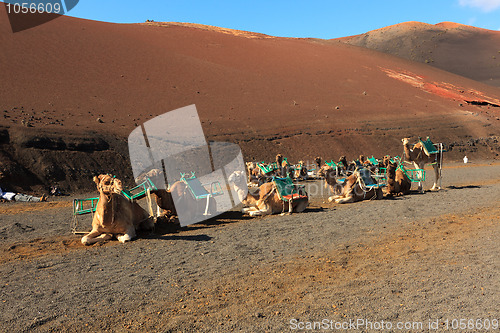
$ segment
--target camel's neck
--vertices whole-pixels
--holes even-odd
[[[406,156],[409,161],[413,161],[412,151],[411,151],[409,147],[409,143],[405,143],[407,144],[404,144],[404,151]]]
[[[331,175],[327,175],[327,177],[325,179],[326,183],[331,186],[333,186],[337,185],[337,183],[335,177]]]

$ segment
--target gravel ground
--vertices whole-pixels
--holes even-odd
[[[116,241],[90,247],[80,246],[79,237],[70,233],[71,197],[63,197],[51,202],[34,204],[0,203],[0,277],[0,326],[4,332],[63,331],[233,332],[284,332],[325,320],[322,325],[364,320],[372,323],[358,326],[358,331],[375,331],[381,321],[395,326],[381,331],[396,331],[397,323],[413,323],[412,331],[429,331],[429,320],[445,332],[447,319],[451,330],[452,319],[500,319],[498,304],[500,297],[499,222],[500,164],[479,163],[466,166],[457,164],[448,166],[443,172],[443,191],[342,205],[328,204],[320,182],[306,182],[313,200],[306,213],[250,219],[231,211],[210,222],[179,229],[160,225],[154,234],[144,234],[129,244],[120,244]]]

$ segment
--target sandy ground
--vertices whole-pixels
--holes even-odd
[[[208,223],[191,226],[181,230],[159,226],[156,232],[123,245],[116,241],[90,247],[79,245],[79,237],[70,234],[71,204],[69,196],[45,204],[0,203],[0,290],[0,326],[4,332],[89,331],[233,332],[281,332],[324,320],[340,323],[362,320],[378,323],[415,323],[412,331],[428,331],[429,319],[433,324],[437,319],[440,330],[446,331],[445,320],[462,319],[500,319],[498,300],[500,296],[499,224],[500,164],[482,163],[464,167],[457,164],[444,169],[443,191],[344,205],[325,204],[325,193],[313,192],[321,184],[308,181],[313,203],[304,214],[249,219],[231,211]],[[363,325],[358,331],[374,331]]]

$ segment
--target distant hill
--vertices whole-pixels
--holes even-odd
[[[56,185],[69,190],[96,190],[91,177],[97,173],[110,172],[131,181],[131,171],[126,140],[132,130],[146,121],[169,111],[195,103],[208,140],[233,142],[240,145],[246,160],[272,160],[280,152],[293,163],[319,156],[326,160],[337,159],[342,154],[353,160],[361,154],[380,157],[386,154],[398,155],[402,152],[401,138],[430,135],[434,141],[454,145],[445,158],[460,159],[465,152],[472,159],[494,158],[499,155],[500,89],[429,66],[372,50],[333,41],[293,38],[281,38],[248,32],[189,24],[169,23],[117,24],[85,20],[64,16],[38,27],[13,34],[7,20],[0,20],[0,70],[2,81],[0,92],[0,182],[26,187]],[[0,17],[6,14],[0,5]]]
[[[420,62],[494,86],[500,86],[500,31],[495,31],[449,22],[445,22],[434,25],[417,22],[407,22],[371,31],[363,34],[337,39],[342,42],[375,50],[398,56],[407,59]]]

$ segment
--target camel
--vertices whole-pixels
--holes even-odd
[[[303,161],[302,160],[297,163],[294,173],[294,178],[297,179],[307,180],[308,178],[308,170]]]
[[[253,186],[257,185],[259,186],[265,182],[267,177],[259,167],[258,167],[256,162],[246,162],[248,181],[247,179],[248,185],[249,186]]]
[[[316,167],[316,177],[318,178],[322,177],[319,174],[319,172],[321,168],[321,161],[322,161],[321,157],[317,156],[314,160]]]
[[[398,167],[397,163],[387,162],[387,184],[386,193],[391,196],[396,195],[396,196],[401,195],[409,194],[411,187],[411,181],[403,171]]]
[[[275,160],[277,167],[278,168],[276,172],[277,176],[282,177],[283,173],[283,164],[282,166],[283,160],[283,155],[279,153],[276,156]]]
[[[402,141],[404,148],[404,153],[405,157],[408,161],[413,162],[416,169],[424,169],[425,164],[433,164],[435,176],[433,187],[432,186],[431,191],[436,191],[442,189],[438,186],[438,182],[440,178],[440,174],[441,162],[437,154],[433,154],[427,155],[425,152],[421,142],[419,142],[413,146],[413,149],[410,149],[409,144],[409,138],[403,138]],[[419,186],[418,188],[419,192],[423,192],[423,184],[419,182]]]
[[[350,174],[354,172],[357,167],[355,163],[348,163],[346,157],[347,156],[341,156],[339,160],[340,164],[341,163],[339,172],[345,171],[343,172],[346,174]]]
[[[248,181],[246,182],[251,183],[254,179],[254,171],[256,170],[260,171],[260,169],[258,167],[256,162],[246,162],[246,167],[247,169]]]
[[[342,194],[331,197],[329,201],[335,200],[336,203],[349,203],[376,198],[377,199],[381,199],[383,196],[382,190],[379,188],[375,188],[369,189],[364,186],[361,179],[360,170],[356,170],[350,176],[346,178],[343,185]],[[365,169],[361,169],[368,172],[370,172]]]
[[[286,202],[282,201],[277,191],[276,185],[272,182],[265,183],[261,185],[256,193],[251,193],[245,190],[245,176],[243,172],[239,171],[235,171],[229,176],[228,180],[238,195],[238,197],[245,207],[242,210],[243,213],[247,213],[251,216],[261,216],[280,213],[284,213]],[[288,202],[288,213],[296,212],[297,213],[303,212],[308,205],[308,197],[304,190],[300,190],[301,194],[299,197]]]
[[[178,215],[178,211],[182,211],[183,217],[187,220],[193,220],[196,216],[204,213],[206,208],[207,203],[205,199],[201,200],[196,200],[191,192],[183,181],[177,181],[167,190],[162,189],[151,191],[151,195],[154,197],[158,207],[164,211],[159,214],[159,216],[166,216]],[[208,213],[213,214],[216,212],[216,201],[212,196],[209,201]]]
[[[281,166],[281,177],[288,177],[292,178],[293,174],[293,170],[290,163],[289,163],[287,159],[283,159]]]
[[[83,245],[89,245],[111,239],[115,235],[121,244],[129,241],[135,237],[137,229],[142,228],[152,230],[154,227],[154,222],[150,219],[149,215],[137,202],[131,201],[121,194],[123,189],[121,181],[107,174],[102,174],[93,178],[100,193],[99,199],[93,219],[92,224],[92,231],[80,239]]]
[[[331,193],[335,194],[333,195],[338,195],[342,193],[342,186],[336,182],[336,172],[331,166],[324,164],[319,170],[318,175],[319,177],[323,177],[325,180],[325,186],[324,184],[325,189],[329,188]],[[332,196],[328,198],[329,202],[330,202],[334,200],[334,196]]]
[[[346,156],[341,156],[339,159],[340,168],[346,170],[347,170],[349,164],[348,163],[346,159]]]

